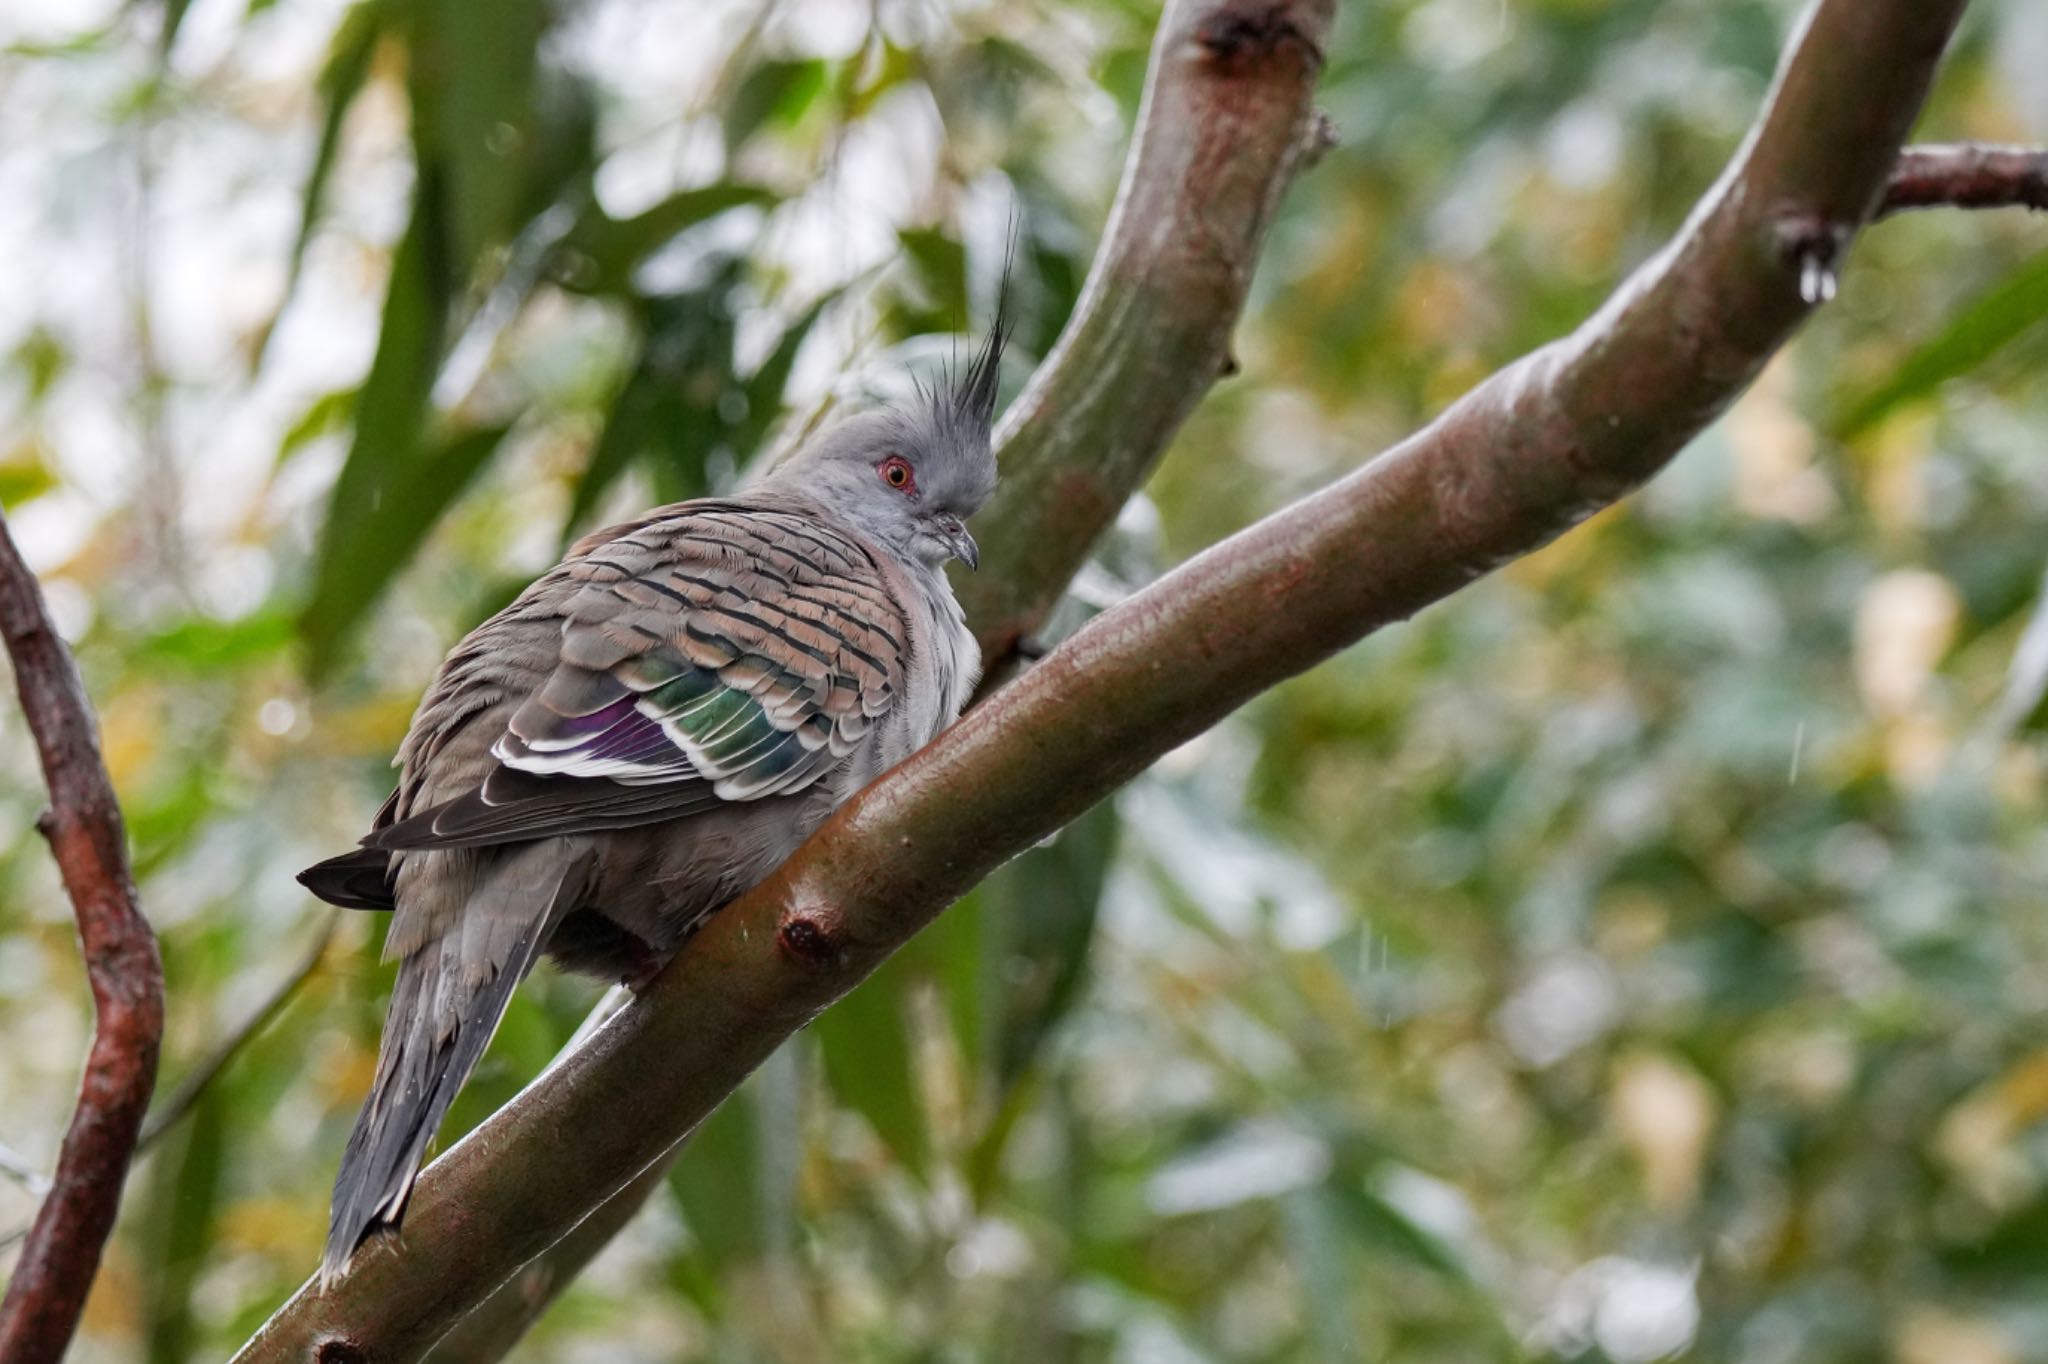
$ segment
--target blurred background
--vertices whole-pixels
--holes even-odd
[[[991,882],[788,1048],[712,1121],[642,1217],[570,1291],[518,1357],[570,1361],[1699,1361],[2005,1364],[2048,1359],[2048,712],[2047,219],[1951,211],[1882,224],[1859,247],[1837,300],[1655,487],[1538,554],[1262,699]],[[167,966],[171,1004],[160,1100],[243,1044],[139,1165],[75,1358],[160,1364],[224,1358],[315,1263],[334,1163],[370,1073],[388,983],[377,916],[328,913],[290,878],[367,827],[412,706],[445,648],[588,528],[651,503],[721,488],[832,403],[891,393],[989,314],[1011,223],[1017,233],[1014,392],[1071,309],[1119,174],[1159,6],[1146,0],[580,0],[174,0],[0,4],[0,499],[86,672]],[[1673,230],[1741,138],[1796,10],[1790,0],[1365,0],[1345,4],[1320,94],[1343,140],[1288,196],[1240,334],[1242,372],[1210,397],[1061,614],[1070,623],[1225,533],[1360,464],[1501,363],[1571,327]],[[91,1016],[69,912],[33,826],[42,788],[10,694],[0,725],[0,1241],[26,1227],[68,1115]],[[1923,137],[2048,139],[2048,7],[1979,0],[1940,82]],[[599,991],[544,969],[521,994],[447,1134],[501,1104],[565,1042]]]

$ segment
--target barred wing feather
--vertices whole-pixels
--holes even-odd
[[[563,609],[559,659],[543,685],[519,705],[491,750],[499,765],[474,792],[382,828],[367,841],[374,847],[395,848],[503,842],[669,819],[723,802],[748,801],[801,790],[854,752],[902,689],[906,624],[872,555],[855,539],[795,512],[701,503],[688,512],[638,526],[570,562],[571,589]]]

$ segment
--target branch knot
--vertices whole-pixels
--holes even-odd
[[[815,911],[793,910],[783,920],[777,934],[778,943],[784,952],[805,965],[821,968],[837,964],[843,955],[843,928],[836,914]]]

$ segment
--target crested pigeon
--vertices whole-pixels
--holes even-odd
[[[979,676],[979,652],[943,572],[951,558],[976,568],[979,552],[965,526],[996,482],[990,435],[1004,334],[1002,317],[967,365],[904,404],[858,415],[809,438],[758,483],[732,497],[676,503],[585,537],[511,604],[456,645],[418,708],[396,760],[401,776],[358,849],[303,871],[300,882],[331,904],[394,911],[384,951],[400,961],[372,1088],[346,1146],[334,1192],[322,1281],[338,1276],[360,1244],[399,1222],[429,1142],[499,1023],[515,986],[543,953],[568,969],[642,983],[707,915],[765,877],[850,795],[927,742],[958,715]]]

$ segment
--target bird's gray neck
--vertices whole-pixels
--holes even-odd
[[[979,644],[965,622],[964,613],[955,596],[944,568],[913,560],[907,563],[908,575],[917,586],[930,614],[934,669],[943,697],[942,725],[956,718],[967,702],[980,675],[981,661]]]

